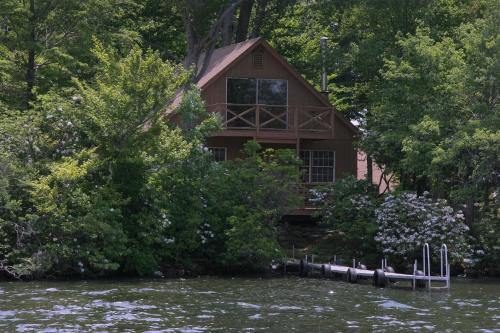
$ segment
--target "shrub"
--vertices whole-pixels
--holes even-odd
[[[371,263],[375,262],[376,256],[376,246],[374,239],[377,229],[375,210],[380,200],[378,194],[372,184],[365,180],[358,180],[353,176],[349,176],[341,179],[317,192],[322,198],[322,205],[321,209],[322,223],[330,225],[334,230],[336,248],[334,253],[343,255],[344,259],[361,258],[366,262]]]
[[[27,254],[32,253],[31,257],[42,258],[41,264],[33,274],[98,274],[117,270],[126,251],[126,237],[121,226],[123,201],[119,194],[97,176],[101,164],[96,155],[91,151],[84,151],[72,158],[68,157],[49,165],[50,173],[32,182],[32,196],[35,212],[32,224],[33,228]]]
[[[499,193],[497,190],[489,199],[486,204],[482,205],[479,210],[481,219],[478,221],[471,227],[473,236],[471,244],[473,248],[471,262],[471,267],[482,273],[490,275],[500,275],[500,239],[499,235],[500,229],[500,197],[495,193]]]
[[[229,226],[225,233],[227,238],[226,243],[226,250],[223,254],[222,263],[227,270],[241,272],[251,272],[260,271],[270,263],[273,258],[278,258],[282,256],[277,239],[276,231],[273,224],[261,214],[249,212],[245,207],[239,207],[235,209],[234,214],[227,219]]]
[[[461,211],[454,211],[452,207],[448,206],[446,200],[432,200],[426,192],[423,197],[411,192],[403,192],[399,194],[390,194],[386,196],[385,200],[376,211],[378,230],[375,240],[384,255],[397,262],[402,259],[407,262],[421,257],[422,246],[427,242],[434,258],[438,258],[441,244],[447,243],[451,263],[461,263],[468,253],[468,249],[466,233],[469,229],[464,223],[464,217]]]

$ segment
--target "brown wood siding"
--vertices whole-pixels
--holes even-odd
[[[252,61],[252,53],[239,59],[227,72],[205,88],[202,92],[202,96],[207,105],[226,102],[226,77],[245,78],[281,79],[288,80],[288,105],[325,106],[313,93],[304,88],[303,84],[298,81],[283,65],[268,52],[261,48],[258,52],[264,52],[264,65],[262,69],[256,69]]]
[[[229,138],[223,137],[212,137],[207,139],[207,147],[223,147],[227,149],[227,154],[226,159],[231,160],[243,157],[243,152],[242,152],[244,144],[245,143],[253,138],[243,137],[233,137]]]
[[[324,103],[301,82],[277,59],[264,48],[260,47],[253,52],[262,52],[264,56],[262,69],[254,67],[251,52],[237,60],[223,75],[202,89],[202,96],[207,106],[221,103],[226,103],[226,77],[245,78],[284,79],[288,81],[288,105],[325,107]],[[338,179],[347,174],[356,175],[357,169],[357,155],[353,145],[353,130],[337,118],[334,127],[334,139],[316,140],[314,135],[301,134],[300,149],[323,150],[334,150],[336,159],[335,166],[335,178]],[[250,131],[245,135],[245,131],[231,130],[225,130],[216,136],[209,138],[207,145],[211,147],[227,147],[227,159],[242,157],[242,149],[245,142],[255,137],[255,131]],[[295,149],[296,147],[294,134],[275,131],[268,131],[267,140],[265,134],[257,138],[263,147],[271,147],[276,148],[285,147]],[[276,143],[280,137],[282,141],[290,141],[285,144]]]
[[[335,139],[331,140],[301,140],[300,150],[331,150],[335,151],[335,179],[339,179],[347,175],[356,175],[357,166],[357,154],[352,145],[352,141],[346,140],[340,140]]]

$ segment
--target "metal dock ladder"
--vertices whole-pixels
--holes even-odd
[[[417,268],[419,266],[416,259],[413,268],[413,278],[412,285],[414,290],[419,282],[424,282],[429,290],[434,289],[450,289],[450,266],[448,262],[448,250],[446,244],[442,244],[440,251],[440,276],[431,276],[430,262],[431,260],[430,256],[430,252],[428,243],[424,243],[422,254],[423,260],[423,268],[421,272],[419,272]],[[445,287],[432,287],[432,281],[445,283]],[[419,274],[419,273],[423,272],[423,274]]]

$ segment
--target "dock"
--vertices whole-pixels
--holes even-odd
[[[356,260],[353,260],[352,266],[337,265],[335,256],[329,263],[314,263],[314,256],[306,256],[302,259],[289,258],[284,260],[283,267],[285,273],[293,271],[297,272],[302,276],[319,275],[326,278],[342,277],[348,282],[355,283],[359,280],[372,280],[374,285],[378,287],[385,287],[394,282],[401,281],[405,281],[409,282],[412,289],[420,288],[435,289],[450,289],[450,266],[448,262],[448,252],[446,244],[442,244],[440,252],[440,275],[431,275],[429,245],[425,242],[422,252],[422,269],[418,270],[418,262],[416,259],[413,265],[413,274],[396,273],[392,267],[387,265],[387,259],[382,259],[380,268],[371,270],[359,263],[356,266]]]

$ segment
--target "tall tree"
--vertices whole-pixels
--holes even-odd
[[[131,0],[120,1],[114,0],[59,0],[55,1],[37,0],[22,1],[6,0],[0,3],[0,11],[2,15],[3,32],[0,36],[0,77],[6,80],[0,85],[0,100],[14,107],[29,108],[37,95],[45,93],[52,89],[62,88],[71,85],[71,76],[85,77],[89,78],[92,74],[95,61],[92,57],[90,50],[92,46],[92,35],[118,47],[128,48],[132,43],[139,41],[140,37],[128,18],[141,9],[141,4]]]
[[[186,55],[183,66],[187,69],[193,67],[197,70],[193,78],[195,81],[202,76],[210,59],[217,42],[221,34],[222,28],[225,22],[227,30],[230,21],[232,20],[236,8],[243,0],[230,0],[229,2],[220,0],[207,2],[199,0],[178,0],[177,4],[179,11],[184,23],[187,42]],[[202,65],[198,63],[203,53],[205,54]],[[225,36],[227,43],[228,35],[226,31]]]
[[[235,39],[236,42],[241,42],[247,39],[248,35],[249,26],[254,0],[245,0],[240,4],[239,11],[238,21]]]

